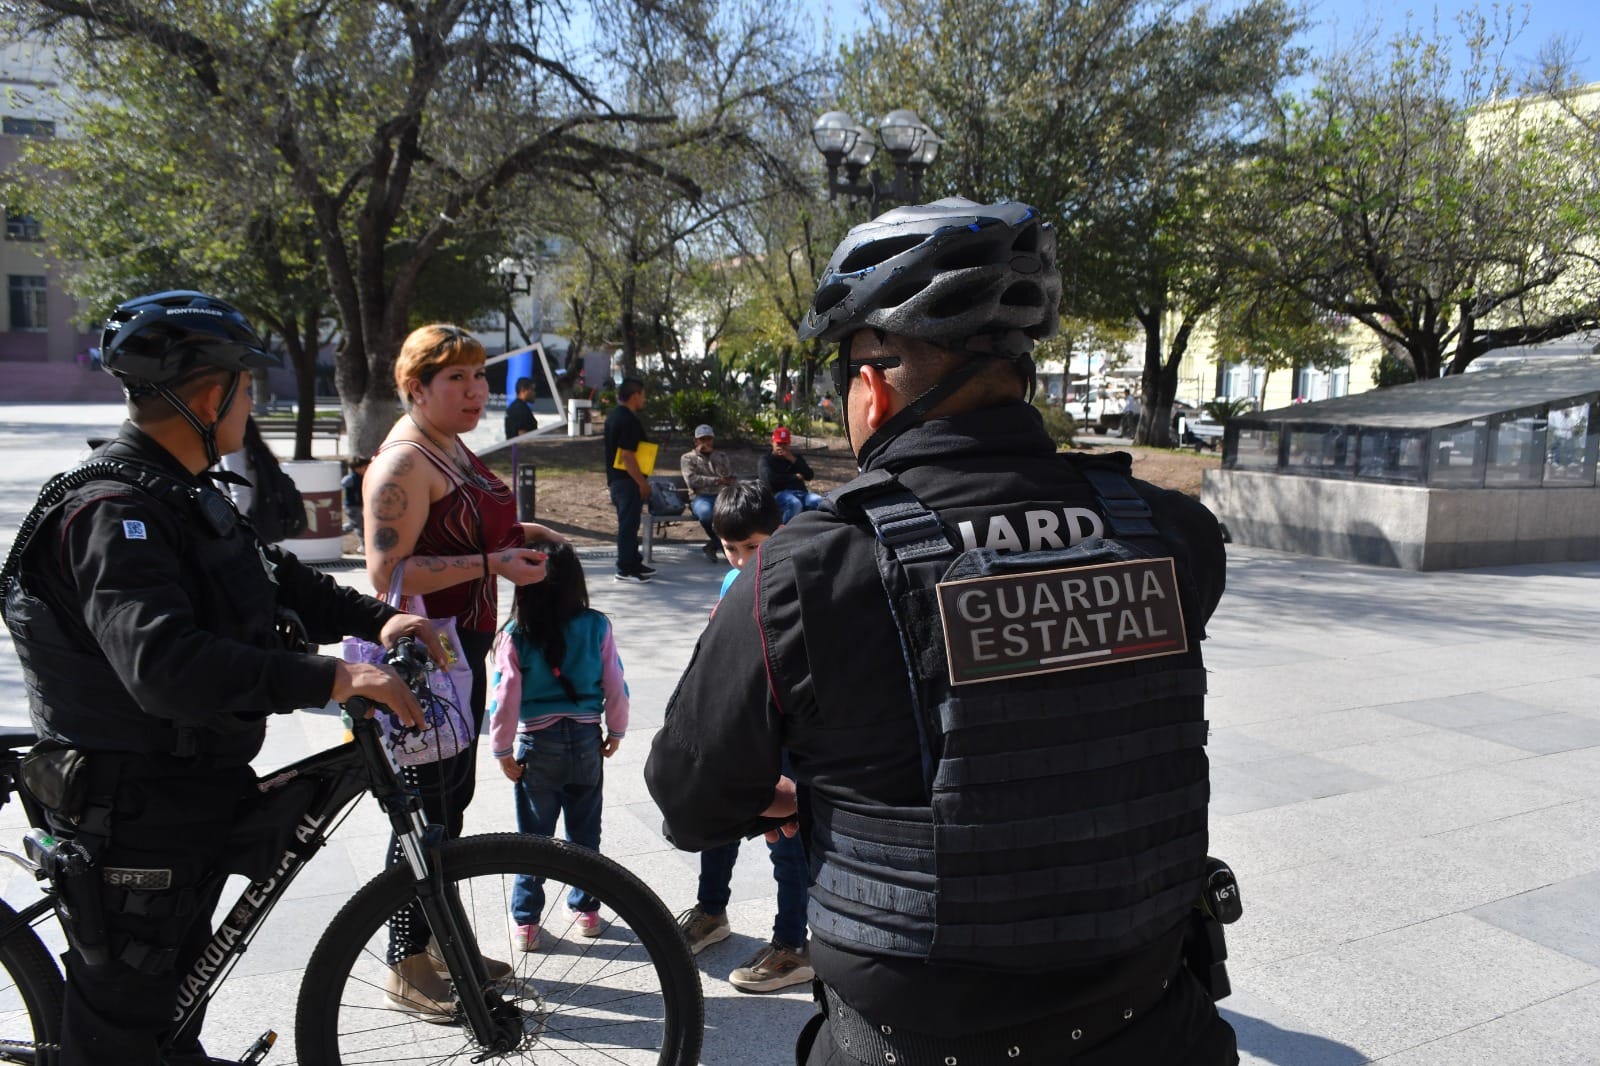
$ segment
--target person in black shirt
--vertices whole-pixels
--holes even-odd
[[[505,419],[505,436],[508,440],[537,429],[537,421],[532,406],[534,395],[534,383],[531,378],[521,377],[515,383],[515,398],[507,404]]]
[[[393,670],[312,654],[305,642],[334,643],[349,634],[390,645],[405,634],[421,636],[442,665],[446,655],[429,623],[336,583],[259,538],[205,471],[243,443],[252,369],[279,364],[235,308],[198,292],[166,292],[133,300],[116,308],[103,330],[103,368],[122,380],[131,419],[73,476],[47,487],[6,565],[5,616],[26,679],[32,723],[41,740],[28,762],[75,751],[87,783],[78,810],[46,806],[52,833],[82,845],[104,871],[140,870],[140,891],[103,887],[103,940],[78,940],[87,927],[64,915],[69,940],[59,1063],[161,1066],[160,1052],[184,977],[210,938],[209,916],[229,871],[264,878],[228,836],[259,794],[249,764],[264,742],[267,715],[363,696],[392,708],[404,724],[424,726],[422,711]],[[169,1062],[204,1062],[195,1025],[175,1047]],[[283,638],[297,620],[304,626],[298,641]]]
[[[758,476],[762,484],[772,492],[779,504],[783,522],[786,523],[804,510],[816,510],[822,503],[822,496],[810,491],[806,483],[814,477],[813,471],[804,457],[793,452],[791,431],[785,425],[773,429],[770,452],[763,455],[758,462]]]
[[[1229,1066],[1238,1062],[1233,1033],[1183,958],[1207,867],[1205,672],[1198,643],[1223,591],[1225,558],[1217,520],[1192,498],[1131,479],[1131,462],[1060,454],[1029,399],[1035,342],[1056,332],[1061,285],[1053,229],[1028,205],[951,199],[896,209],[852,229],[831,258],[799,336],[839,342],[835,383],[862,474],[765,541],[726,594],[668,703],[645,768],[646,782],[676,847],[699,851],[760,832],[805,833],[810,867],[811,961],[825,1004],[797,1041],[796,1061],[811,1066],[1056,1063],[1108,1066]]]
[[[645,403],[644,384],[637,378],[625,378],[617,388],[618,405],[607,417],[604,428],[604,460],[609,494],[618,514],[616,581],[647,582],[656,571],[645,564],[639,546],[639,533],[644,504],[651,492],[648,478],[639,465],[638,452],[640,445],[647,442],[644,426],[638,416]]]

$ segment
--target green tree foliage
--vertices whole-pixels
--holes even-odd
[[[512,226],[529,200],[600,175],[647,176],[693,200],[703,191],[682,158],[703,144],[747,144],[746,115],[762,110],[770,80],[788,77],[784,57],[752,55],[731,44],[711,0],[650,3],[613,0],[544,4],[510,0],[281,0],[265,4],[235,0],[28,0],[15,4],[25,29],[67,49],[110,82],[131,67],[158,78],[181,110],[151,123],[156,135],[129,137],[119,148],[218,189],[221,200],[241,176],[268,175],[316,236],[317,267],[340,325],[336,379],[357,451],[375,448],[395,415],[392,362],[414,319],[428,264],[465,236]],[[643,93],[639,84],[668,86],[691,75],[708,103],[679,118],[671,91]],[[119,183],[115,170],[77,175],[85,183]],[[161,135],[181,117],[191,133],[179,141]]]
[[[1496,23],[1477,15],[1463,17],[1466,69],[1452,70],[1453,37],[1412,27],[1381,45],[1365,41],[1322,65],[1315,89],[1287,110],[1283,150],[1269,164],[1261,189],[1269,226],[1256,249],[1256,269],[1326,311],[1351,317],[1405,356],[1420,379],[1459,372],[1485,351],[1553,339],[1600,325],[1592,254],[1597,206],[1595,137],[1555,97],[1515,97],[1514,77],[1500,59],[1516,38],[1516,24],[1503,14]]]
[[[736,288],[728,268],[729,250],[718,236],[731,222],[777,196],[792,198],[803,183],[788,143],[795,129],[807,122],[822,71],[797,18],[785,4],[730,3],[709,14],[706,36],[710,43],[703,55],[681,41],[663,40],[648,23],[635,26],[634,51],[649,60],[633,67],[626,92],[639,108],[676,113],[682,127],[715,127],[722,132],[676,149],[672,157],[679,176],[693,181],[700,194],[692,198],[654,173],[592,172],[572,176],[561,193],[533,210],[534,223],[543,231],[559,235],[576,251],[574,299],[589,334],[620,349],[624,373],[634,373],[643,353],[659,357],[666,387],[717,386],[718,374],[699,345],[685,346],[691,333],[713,347],[733,312]]]
[[[1327,370],[1347,365],[1350,357],[1337,337],[1341,322],[1328,312],[1322,312],[1297,295],[1279,287],[1251,294],[1240,293],[1219,306],[1214,317],[1214,354],[1217,360],[1265,368],[1262,393],[1272,372],[1281,369],[1295,370],[1306,366]]]
[[[725,364],[738,367],[757,381],[772,377],[780,396],[788,389],[801,397],[800,408],[815,392],[815,379],[828,357],[832,346],[816,340],[800,343],[796,334],[815,293],[819,278],[830,254],[849,226],[849,216],[830,205],[818,205],[811,197],[794,193],[774,197],[724,222],[721,238],[738,252],[730,274],[740,296],[721,338],[720,347]],[[793,369],[798,369],[799,387],[793,389],[790,377]]]
[[[1142,443],[1167,443],[1179,364],[1199,319],[1222,302],[1236,276],[1236,215],[1248,209],[1237,168],[1256,149],[1274,88],[1294,66],[1288,43],[1298,24],[1287,5],[1274,0],[1254,0],[1221,14],[1201,5],[1136,0],[883,0],[882,16],[846,55],[849,102],[880,111],[912,102],[946,141],[928,186],[981,199],[1022,199],[1039,207],[1060,229],[1065,313],[1111,323],[1137,320],[1144,332],[1143,413],[1137,439]]]
[[[219,184],[206,171],[213,161],[212,146],[193,126],[190,94],[167,78],[160,65],[141,55],[111,68],[91,63],[76,68],[74,80],[80,93],[67,136],[29,142],[22,163],[7,178],[15,193],[39,205],[51,254],[73,265],[67,284],[91,309],[91,326],[117,303],[133,294],[175,288],[198,288],[224,296],[241,306],[273,344],[285,352],[296,374],[302,414],[295,454],[309,458],[315,355],[327,336],[330,312],[311,218],[290,193],[286,173],[263,156],[231,163],[231,181]],[[152,141],[164,146],[158,153],[138,150]]]

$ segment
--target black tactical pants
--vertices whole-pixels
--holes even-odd
[[[1041,1051],[1024,1060],[1082,1066],[1236,1066],[1239,1062],[1234,1031],[1218,1014],[1214,1004],[1186,968],[1177,971],[1170,990],[1145,1016],[1110,1038],[1074,1054],[1069,1029],[1034,1037],[1029,1041]],[[870,1064],[839,1047],[824,1015],[817,1015],[804,1028],[796,1047],[796,1066],[880,1066],[881,1060]],[[1012,1061],[1002,1051],[990,1062],[959,1055],[960,1066],[1010,1066]],[[929,1064],[898,1060],[898,1066],[937,1066],[938,1059]]]
[[[163,1061],[182,1062],[184,1054],[200,1054],[198,1018],[164,1061],[159,1049],[169,1036],[184,980],[210,940],[210,917],[225,881],[221,872],[232,828],[253,800],[255,776],[248,768],[203,769],[192,762],[156,756],[107,756],[96,752],[97,777],[109,770],[108,761],[117,758],[111,833],[99,861],[102,872],[125,885],[143,884],[142,890],[105,884],[103,913],[111,960],[92,966],[70,948],[64,956],[66,983],[60,1063],[64,1066],[159,1066]]]

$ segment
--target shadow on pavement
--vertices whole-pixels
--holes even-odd
[[[1354,1048],[1330,1039],[1312,1034],[1284,1029],[1265,1021],[1223,1009],[1223,1016],[1235,1030],[1239,1051],[1276,1066],[1361,1066],[1369,1061],[1367,1056]]]

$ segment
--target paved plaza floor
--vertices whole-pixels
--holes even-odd
[[[1600,562],[1415,574],[1237,547],[1229,550],[1228,590],[1204,644],[1211,673],[1212,852],[1229,860],[1240,879],[1245,918],[1228,930],[1233,995],[1222,1005],[1238,1031],[1243,1062],[1295,1066],[1596,1066],[1600,1061],[1600,666],[1596,653]],[[657,551],[658,579],[645,587],[612,583],[610,560],[593,554],[587,564],[595,605],[613,618],[633,697],[632,725],[607,770],[603,850],[642,876],[674,911],[693,904],[698,862],[664,843],[641,769],[664,706],[702,628],[724,570],[678,545]],[[301,968],[328,918],[381,863],[386,828],[368,800],[295,884],[212,1008],[206,1040],[215,1054],[236,1054],[267,1026],[289,1033]],[[704,1063],[775,1066],[792,1062],[790,1041],[812,1009],[806,992],[748,997],[724,980],[770,935],[776,894],[763,844],[747,843],[734,877],[733,937],[699,956],[708,1005]],[[115,428],[115,408],[0,406],[0,550],[6,548],[45,475],[70,465],[86,435]],[[267,769],[339,741],[339,718],[324,710],[274,718],[258,767]],[[468,833],[514,828],[510,789],[484,751]],[[0,632],[0,723],[26,720],[20,677],[6,636]],[[18,809],[0,810],[0,838],[16,838]],[[30,890],[24,877],[0,879],[6,899]],[[291,1062],[292,1046],[280,1045],[267,1062]],[[351,569],[335,576],[364,588],[364,573]]]

